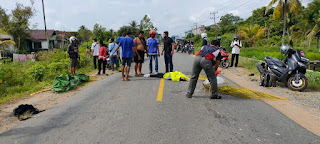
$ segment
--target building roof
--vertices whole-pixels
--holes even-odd
[[[60,31],[56,31],[57,36],[56,40],[66,40],[70,37],[72,36],[76,36],[77,34],[77,32],[72,32]]]
[[[32,39],[39,40],[46,40],[46,35],[45,30],[31,30],[29,31],[28,31],[30,35],[31,40]],[[55,34],[55,30],[47,30],[49,38],[53,35]]]

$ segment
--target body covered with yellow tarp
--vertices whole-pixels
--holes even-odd
[[[189,79],[186,75],[180,72],[176,71],[177,72],[169,72],[164,74],[163,77],[165,79],[169,80],[171,79],[173,81],[182,81],[180,80],[184,81],[188,81]]]

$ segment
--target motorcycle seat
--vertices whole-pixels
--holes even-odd
[[[265,62],[266,61],[268,65],[278,65],[276,66],[281,67],[286,68],[286,64],[283,62],[282,62],[275,58],[272,57],[268,58],[270,59],[266,58]]]

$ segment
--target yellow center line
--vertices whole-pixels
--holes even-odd
[[[162,78],[160,82],[159,90],[158,91],[158,95],[156,101],[162,101],[163,96],[163,92],[165,79]]]

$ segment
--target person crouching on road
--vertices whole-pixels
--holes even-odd
[[[212,46],[204,46],[200,49],[202,50],[197,54],[193,64],[193,69],[189,84],[188,93],[186,94],[187,98],[191,98],[194,93],[199,76],[200,73],[203,68],[207,76],[211,86],[211,91],[212,93],[210,99],[221,99],[221,96],[218,95],[218,88],[216,75],[215,70],[216,72],[220,64],[221,56],[220,50]]]
[[[110,58],[111,70],[113,71],[118,70],[119,66],[118,56],[119,50],[115,51],[115,50],[118,46],[115,42],[114,44],[114,40],[112,37],[109,41],[109,48]],[[114,64],[116,64],[116,69],[114,69]],[[111,54],[114,52],[114,53],[112,56]]]
[[[229,67],[233,67],[234,61],[235,57],[236,58],[235,67],[239,66],[238,65],[239,56],[240,52],[240,48],[242,48],[242,44],[241,41],[240,41],[238,36],[234,36],[234,41],[232,41],[231,45],[232,49],[232,53],[231,66]]]
[[[75,74],[76,72],[76,68],[78,64],[79,63],[77,59],[79,59],[80,62],[80,57],[79,50],[77,42],[77,39],[74,37],[70,37],[70,41],[71,43],[68,48],[68,51],[67,51],[69,55],[70,61],[70,68],[71,74]]]
[[[102,74],[100,73],[101,71],[101,64],[103,67],[103,74],[105,74],[106,64],[106,50],[107,52],[105,45],[104,46],[103,41],[100,41],[99,46],[99,50],[98,65],[98,75]]]

